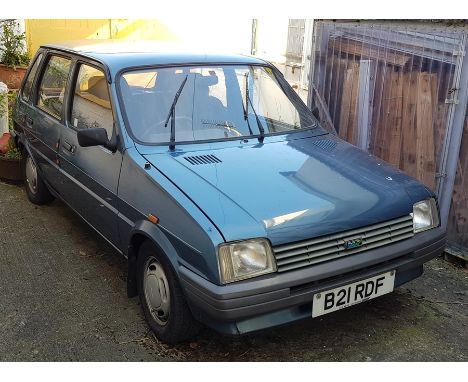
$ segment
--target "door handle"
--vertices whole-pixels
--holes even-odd
[[[63,148],[73,154],[76,150],[76,146],[71,144],[67,142],[63,142]]]

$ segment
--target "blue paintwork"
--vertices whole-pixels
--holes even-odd
[[[99,63],[109,75],[109,88],[120,145],[115,154],[98,147],[80,148],[76,140],[76,131],[67,124],[70,98],[66,94],[64,113],[61,121],[55,120],[19,97],[15,121],[21,142],[29,150],[53,192],[63,199],[107,240],[126,256],[133,256],[132,246],[139,236],[153,240],[168,258],[176,272],[181,265],[214,284],[220,284],[216,251],[217,246],[222,242],[265,236],[275,245],[313,238],[389,220],[412,212],[412,204],[433,195],[426,187],[388,164],[327,133],[320,128],[265,137],[263,144],[256,138],[178,145],[173,152],[165,145],[143,145],[133,141],[127,131],[118,99],[115,77],[125,68],[137,66],[197,63],[225,63],[264,64],[263,60],[239,55],[210,55],[145,51],[139,53],[96,45],[71,44],[55,47],[77,58],[76,54]],[[214,155],[222,162],[195,166],[185,160],[186,155]],[[67,155],[59,144],[65,139],[78,146],[75,155]],[[31,115],[36,121],[33,127],[24,126],[24,115]],[[157,215],[161,222],[157,225],[147,222],[147,214]],[[275,322],[289,321],[285,316]],[[50,46],[43,51],[56,49]]]
[[[182,189],[210,216],[228,241],[260,236],[269,238],[273,246],[343,231],[376,223],[409,214],[415,201],[429,197],[428,191],[416,181],[405,174],[349,144],[329,134],[318,136],[312,131],[305,138],[303,133],[297,140],[294,133],[265,139],[264,144],[259,144],[255,138],[246,143],[241,141],[182,146],[174,153],[161,152],[161,147],[154,147],[155,154],[150,153],[151,149],[146,147],[144,155],[150,162]],[[206,165],[192,165],[183,158],[189,155],[200,155],[215,154],[223,162]],[[405,189],[416,186],[419,190],[417,197],[411,196]]]

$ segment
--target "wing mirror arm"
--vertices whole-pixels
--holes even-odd
[[[114,153],[117,149],[118,145],[118,137],[114,128],[113,131],[112,135],[110,139],[108,139],[107,144],[103,146]]]

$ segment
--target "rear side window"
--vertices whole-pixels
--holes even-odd
[[[43,55],[39,54],[34,63],[29,73],[22,90],[22,98],[27,102],[30,100],[33,82],[37,72],[39,66],[42,60]]]
[[[56,56],[52,56],[47,64],[40,84],[37,104],[39,108],[50,114],[58,119],[61,119],[64,99],[65,89],[70,69],[71,60],[63,57]]]
[[[72,126],[78,129],[94,128],[98,127],[106,129],[109,139],[112,135],[113,123],[113,118],[107,82],[103,71],[94,67],[81,63],[76,81],[72,107],[71,119],[70,122]]]

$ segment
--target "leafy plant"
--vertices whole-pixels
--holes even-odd
[[[10,132],[13,128],[13,120],[12,115],[15,104],[17,93],[16,91],[11,91],[9,92],[0,94],[0,118],[7,112],[9,113],[9,120],[8,118]],[[0,158],[5,159],[16,160],[21,160],[22,158],[21,152],[16,146],[13,140],[9,139],[7,146],[7,150],[5,154],[0,154]],[[5,104],[5,98],[9,99]]]
[[[0,158],[2,158],[12,160],[20,160],[22,159],[22,155],[20,150],[16,147],[12,139],[11,138],[8,142],[7,146],[7,150],[5,154],[0,154]]]
[[[29,58],[26,51],[25,42],[26,38],[24,33],[17,33],[18,23],[14,20],[4,20],[1,26],[2,35],[0,39],[0,51],[1,53],[0,62],[10,67],[23,66],[27,65],[29,62]]]
[[[17,96],[17,91],[15,90],[9,90],[8,93],[0,93],[0,118],[3,117],[7,112],[9,116],[8,120],[9,126],[9,130],[13,130],[13,113]],[[7,102],[5,102],[5,99],[7,99]]]
[[[4,99],[9,97],[8,93],[4,92],[6,93],[1,92],[3,93],[0,93],[0,118],[1,118],[8,112],[9,106],[9,101],[7,104]]]
[[[15,107],[17,95],[17,90],[10,90],[7,97],[8,97],[8,107],[9,117],[8,121],[9,129],[11,132],[13,129],[13,114]]]

